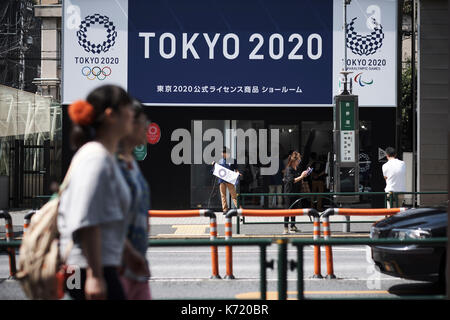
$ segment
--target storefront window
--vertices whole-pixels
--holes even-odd
[[[321,173],[334,164],[329,162],[330,156],[333,152],[332,131],[332,121],[300,121],[296,123],[272,123],[267,120],[194,120],[191,123],[191,134],[199,130],[198,124],[201,123],[201,132],[197,132],[202,136],[210,129],[215,129],[220,132],[223,145],[230,149],[232,158],[236,161],[238,170],[241,174],[237,188],[237,192],[241,194],[258,193],[283,193],[283,184],[282,180],[287,161],[288,154],[294,150],[299,151],[305,159],[304,166],[312,166],[316,175],[311,175],[310,181],[311,192],[328,192],[330,188],[330,177]],[[217,184],[217,179],[212,173],[212,165],[202,160],[202,164],[191,164],[191,207],[219,209],[221,205],[219,188]],[[259,152],[259,141],[252,140],[250,136],[254,133],[258,140],[260,129],[267,130],[278,130],[278,171],[271,175],[263,175],[261,169],[267,166],[261,164]],[[370,181],[372,172],[371,144],[371,121],[360,121],[360,176],[359,187],[360,191],[371,191]],[[258,196],[246,196],[242,197],[244,206],[248,208],[284,208],[284,199],[280,196]],[[212,140],[202,138],[200,143],[202,152],[211,144]],[[270,153],[272,142],[269,133],[267,144]],[[245,139],[238,141],[237,132],[245,135]],[[192,147],[192,154],[198,151],[199,146],[194,147],[194,141]],[[238,159],[245,158],[245,163],[238,163]],[[221,154],[217,154],[217,160],[221,158]],[[243,140],[246,144],[238,146]]]
[[[203,158],[201,164],[191,164],[191,177],[190,182],[191,190],[191,207],[202,208],[218,208],[220,205],[220,198],[219,189],[217,183],[217,178],[213,176],[211,171],[212,167],[211,163],[205,163]],[[212,141],[203,141],[203,134],[209,129],[217,129],[225,138],[226,130],[230,128],[230,120],[193,120],[191,123],[191,129],[192,141],[191,145],[192,149],[191,154],[194,155],[194,153],[199,151],[193,149],[197,147],[194,142],[201,143],[201,153]],[[200,133],[201,138],[197,137],[194,135]],[[196,122],[197,128],[194,127]],[[201,132],[194,132],[198,130]],[[216,155],[215,156],[220,157],[220,155]]]
[[[302,121],[301,126],[301,153],[310,154],[315,153],[318,160],[326,162],[328,153],[333,152],[332,135],[333,123],[330,121]]]

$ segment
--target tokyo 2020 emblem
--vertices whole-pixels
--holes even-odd
[[[83,47],[86,52],[97,54],[104,53],[108,52],[111,47],[114,46],[117,35],[116,27],[112,21],[106,16],[98,14],[94,14],[85,17],[81,22],[79,29],[79,31],[77,31],[78,43]],[[102,41],[98,42],[94,42],[88,39],[87,31],[95,24],[103,25],[107,32],[106,38]]]

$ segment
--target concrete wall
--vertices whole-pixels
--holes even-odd
[[[419,5],[419,49],[418,119],[418,191],[448,191],[448,150],[447,131],[449,111],[448,106],[448,77],[449,73],[448,66],[448,2],[444,0],[420,0]],[[436,204],[448,200],[446,195],[444,196],[421,196],[421,205]]]
[[[37,84],[39,93],[46,96],[52,96],[54,100],[59,101],[60,99],[60,90],[61,68],[60,64],[61,60],[61,26],[62,6],[58,0],[40,0],[34,8],[35,16],[41,18],[42,23],[41,28],[41,78],[35,79],[34,83]]]

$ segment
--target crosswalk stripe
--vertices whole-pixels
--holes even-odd
[[[206,234],[206,229],[209,228],[209,225],[172,225],[172,229],[173,228],[177,230],[173,233],[176,235],[202,235]]]

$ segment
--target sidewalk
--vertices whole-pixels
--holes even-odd
[[[313,224],[308,216],[300,216],[296,218],[297,228],[301,229],[299,233],[283,235],[283,218],[277,217],[245,217],[245,224],[240,222],[240,233],[237,234],[236,218],[233,218],[233,238],[252,237],[271,237],[275,238],[282,237],[304,237],[311,238],[313,231]],[[191,218],[150,218],[151,234],[151,239],[168,238],[209,238],[209,218],[205,217],[193,217]],[[345,216],[330,216],[332,236],[341,237],[345,236],[352,237],[367,237],[369,234],[370,226],[375,222],[385,217],[351,217],[351,222],[370,221],[367,223],[357,223],[351,224],[351,232],[342,232],[344,223],[332,223],[345,221]],[[222,212],[215,212],[217,218],[218,232],[218,238],[224,237],[224,229],[225,219]]]
[[[275,237],[312,237],[313,226],[308,216],[300,216],[296,218],[297,226],[301,231],[294,234],[283,235],[283,218],[277,217],[245,217],[245,225],[241,220],[240,227],[240,234],[237,233],[236,218],[233,218],[233,237]],[[191,217],[187,218],[150,218],[150,239],[187,238],[209,238],[209,218],[205,217]],[[351,223],[351,232],[343,232],[345,216],[331,216],[330,219],[331,224],[332,236],[337,237],[343,237],[368,236],[371,224],[384,218],[384,216],[366,217],[351,217],[350,222],[368,221],[365,223]],[[13,222],[14,231],[16,237],[21,237],[23,229],[24,217],[29,211],[29,209],[24,210],[10,211]],[[215,212],[217,218],[218,232],[218,238],[224,237],[224,230],[225,218],[222,212]],[[0,219],[0,238],[5,238],[4,219]]]

